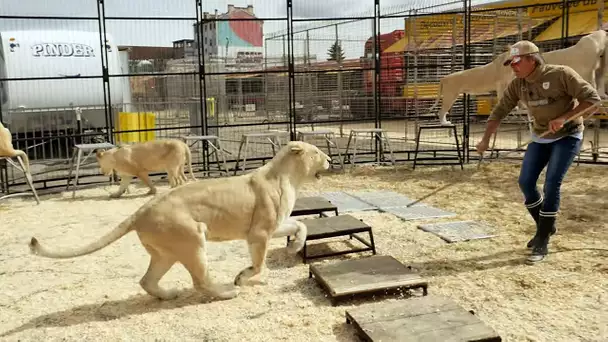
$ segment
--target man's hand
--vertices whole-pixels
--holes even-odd
[[[554,119],[549,122],[549,131],[552,133],[554,133],[560,130],[563,126],[566,120],[562,117],[557,117],[559,118]]]
[[[476,146],[477,151],[481,156],[489,147],[489,140],[487,139],[482,139]]]

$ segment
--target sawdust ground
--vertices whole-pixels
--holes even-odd
[[[268,257],[267,284],[243,288],[239,297],[228,301],[213,301],[192,291],[189,275],[182,266],[176,266],[160,281],[163,286],[184,288],[178,300],[161,302],[145,294],[137,283],[147,268],[148,256],[133,233],[98,253],[77,259],[53,260],[34,257],[28,254],[27,242],[34,235],[44,243],[62,246],[81,245],[101,236],[149,200],[143,187],[132,187],[132,193],[118,200],[108,200],[109,185],[77,192],[77,200],[71,201],[71,193],[43,196],[41,206],[36,206],[31,198],[16,198],[5,201],[0,210],[1,227],[0,276],[3,285],[0,297],[0,339],[15,341],[85,340],[90,341],[159,339],[164,340],[252,341],[286,340],[293,341],[355,341],[352,327],[345,324],[344,309],[362,303],[356,300],[333,308],[313,279],[308,279],[308,267],[284,251],[284,239],[273,239]],[[429,294],[445,295],[472,310],[507,341],[599,341],[608,339],[608,278],[606,214],[608,203],[605,167],[583,165],[571,169],[562,187],[562,210],[558,219],[559,232],[552,240],[549,260],[534,266],[525,265],[525,244],[532,234],[533,222],[525,210],[517,185],[518,164],[492,162],[477,173],[474,164],[462,171],[448,167],[422,167],[413,171],[407,166],[398,171],[360,167],[352,172],[323,177],[320,185],[308,185],[306,191],[362,190],[362,184],[372,190],[394,190],[416,199],[449,184],[455,183],[423,201],[428,204],[457,213],[457,217],[432,221],[467,219],[483,221],[493,225],[500,236],[496,238],[450,244],[415,227],[422,221],[403,221],[393,215],[374,211],[352,213],[373,227],[378,253],[391,255],[416,268],[430,281]],[[245,242],[209,243],[210,274],[220,283],[230,283],[238,272],[250,265]],[[347,243],[333,242],[328,248],[348,248]],[[168,187],[162,184],[158,190],[165,191]],[[358,255],[348,255],[340,258],[354,258]]]

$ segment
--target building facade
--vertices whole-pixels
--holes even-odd
[[[229,4],[225,13],[218,14],[217,10],[212,14],[208,12],[204,12],[202,22],[194,24],[194,35],[195,43],[197,47],[202,45],[205,57],[210,59],[215,58],[231,59],[238,63],[261,63],[263,56],[263,21],[256,18],[252,4],[245,7],[239,7]],[[201,42],[196,41],[200,37]],[[198,29],[200,36],[196,33]]]

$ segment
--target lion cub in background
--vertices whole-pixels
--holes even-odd
[[[100,150],[96,151],[96,157],[102,172],[105,175],[111,175],[114,169],[121,179],[119,190],[109,196],[112,198],[118,198],[126,191],[133,177],[139,177],[150,189],[148,194],[156,194],[156,189],[149,178],[149,172],[159,172],[163,171],[167,172],[170,185],[172,188],[182,184],[187,181],[184,171],[184,163],[187,162],[189,166],[189,171],[194,181],[197,181],[192,171],[191,152],[187,144],[180,140],[174,139],[162,139],[113,148],[105,151]]]

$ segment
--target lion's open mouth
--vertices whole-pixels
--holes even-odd
[[[321,173],[320,172],[316,172],[315,174],[315,178],[317,179],[321,179]]]

